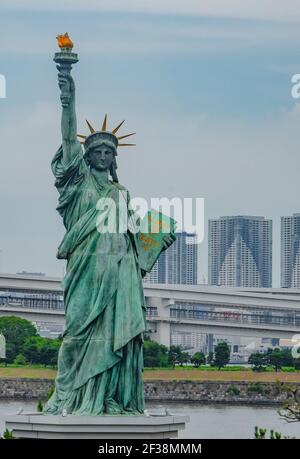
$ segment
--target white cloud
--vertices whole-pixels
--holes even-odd
[[[91,11],[112,11],[171,14],[192,15],[241,18],[267,20],[290,21],[300,22],[300,2],[297,0],[287,0],[283,1],[275,0],[211,0],[207,1],[203,0],[100,0],[64,0],[63,2],[60,0],[27,0],[26,3],[22,0],[2,0],[1,5],[1,9],[10,9],[46,11],[80,11],[84,12]]]

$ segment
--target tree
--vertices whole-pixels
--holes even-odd
[[[149,339],[145,339],[144,344],[144,366],[153,368],[159,366],[159,361],[158,357],[159,353],[159,344],[156,342],[148,338]]]
[[[18,354],[22,353],[22,346],[26,339],[33,336],[37,336],[37,332],[36,329],[32,323],[24,319],[18,317],[12,316],[7,316],[3,317],[0,317],[0,331],[4,336],[6,340],[6,359],[8,363],[12,363]]]
[[[230,357],[230,349],[227,343],[228,342],[223,341],[219,343],[218,343],[215,348],[213,365],[220,369],[229,363]]]
[[[45,365],[50,365],[54,366],[57,364],[58,354],[59,349],[61,344],[61,341],[57,339],[48,339],[44,338],[44,342],[43,342],[41,347],[40,348],[40,363],[44,364]]]
[[[164,367],[168,366],[168,349],[167,347],[156,342],[147,337],[144,342],[144,367]]]
[[[285,392],[287,396],[286,400],[283,405],[283,409],[278,411],[279,415],[288,422],[292,423],[293,422],[300,422],[300,390],[298,385],[291,385],[280,382],[278,382],[278,388],[280,392]]]
[[[39,345],[41,336],[33,336],[35,337],[30,337],[26,339],[22,347],[22,350],[25,357],[27,361],[31,364],[35,364],[40,363]]]
[[[300,358],[295,358],[293,364],[295,369],[298,371],[300,370]]]
[[[170,364],[171,364],[174,368],[176,364],[180,363],[181,360],[182,348],[181,346],[171,345],[168,354]]]
[[[210,365],[212,365],[214,360],[214,354],[213,352],[209,352],[208,356],[207,357],[207,363]]]
[[[188,352],[181,352],[179,356],[178,357],[178,362],[182,367],[185,363],[186,365],[190,360],[190,356]]]
[[[300,422],[300,391],[298,386],[294,385],[288,384],[278,381],[277,384],[278,391],[286,394],[286,399],[283,405],[283,408],[277,411],[281,418],[289,423]],[[267,429],[262,429],[255,426],[255,438],[260,439],[264,439],[268,437],[266,437]],[[270,439],[282,439],[295,438],[293,437],[284,436],[279,432],[275,432],[272,430],[270,430]]]
[[[276,372],[280,370],[283,365],[284,361],[284,357],[283,353],[280,349],[276,348],[277,349],[269,349],[267,352],[266,357],[268,364],[274,367]]]
[[[16,365],[26,365],[26,359],[24,355],[22,354],[18,354],[14,360],[13,364],[14,363]]]
[[[277,372],[284,366],[291,367],[296,367],[295,361],[298,359],[293,359],[293,357],[290,349],[284,349],[282,350],[278,348],[273,349],[269,348],[266,352],[262,353],[255,353],[251,354],[248,360],[249,364],[253,365],[253,371],[265,371],[265,366],[269,365],[274,367]]]
[[[26,339],[22,347],[22,350],[25,357],[31,364],[55,365],[57,361],[58,354],[59,348],[61,344],[60,340],[56,339],[44,338],[40,336],[34,336]]]
[[[191,361],[191,362],[195,367],[199,368],[198,367],[206,363],[206,359],[204,354],[201,352],[197,352],[192,356]]]
[[[294,366],[294,360],[292,354],[291,349],[284,349],[280,352],[282,352],[282,366],[290,367]]]
[[[252,370],[256,372],[260,372],[265,371],[267,363],[269,363],[267,361],[266,354],[257,352],[250,355],[248,361],[249,364],[252,365]]]

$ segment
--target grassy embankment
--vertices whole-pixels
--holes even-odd
[[[274,381],[291,382],[296,382],[300,383],[300,372],[286,371],[288,369],[283,369],[283,371],[276,372],[269,369],[265,372],[260,373],[256,373],[249,369],[237,366],[233,367],[227,367],[220,371],[214,368],[205,366],[200,368],[183,367],[169,368],[145,369],[144,374],[144,380],[154,380],[152,379],[169,380],[216,381],[253,381],[270,382]],[[56,370],[52,368],[47,368],[36,366],[12,366],[0,366],[0,378],[31,378],[54,379],[56,374]]]

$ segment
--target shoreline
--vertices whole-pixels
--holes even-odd
[[[175,380],[154,380],[144,380],[145,401],[163,403],[169,402],[213,404],[240,405],[280,405],[286,400],[286,394],[279,391],[277,382],[243,381],[211,381]],[[45,400],[49,391],[53,387],[54,379],[26,378],[2,378],[0,381],[0,400],[33,400]],[[295,385],[300,386],[300,383],[285,383],[288,385]]]
[[[213,401],[205,400],[207,401],[193,400],[176,400],[162,399],[160,400],[145,398],[145,404],[150,403],[154,407],[162,404],[175,405],[173,406],[184,404],[188,406],[191,405],[197,407],[201,406],[206,407],[211,406],[215,407],[220,406],[228,407],[232,406],[239,407],[264,407],[281,407],[283,403],[276,401],[272,401],[266,402],[262,401],[258,402],[234,401]],[[0,398],[0,407],[2,402],[8,403],[19,402],[30,402],[34,403],[39,401],[39,399],[33,398]]]

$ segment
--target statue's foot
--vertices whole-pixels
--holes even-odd
[[[126,407],[125,409],[124,407],[124,412],[129,413],[129,414],[132,413],[136,414],[137,412],[138,411],[130,407]]]
[[[123,410],[122,409],[116,401],[112,400],[109,400],[105,402],[105,414],[114,415],[123,414]]]

